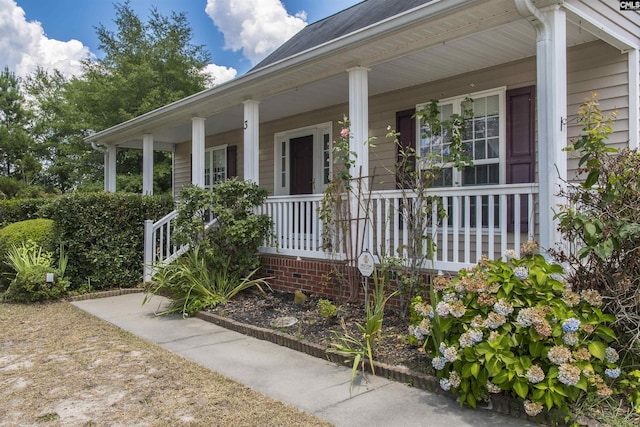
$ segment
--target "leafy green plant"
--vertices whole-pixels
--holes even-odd
[[[192,246],[203,246],[210,255],[208,259],[214,270],[228,269],[241,275],[256,268],[258,264],[256,254],[258,248],[271,233],[272,223],[269,215],[255,215],[254,209],[266,200],[267,192],[254,183],[233,178],[220,183],[213,192],[196,186],[189,186],[182,190],[178,207],[177,230],[176,237],[182,243],[188,243]],[[204,227],[209,221],[210,215],[218,221],[205,232]]]
[[[473,269],[461,271],[458,276],[451,279],[440,276],[434,281],[430,305],[416,300],[412,310],[418,315],[410,330],[416,338],[421,338],[443,389],[459,393],[461,402],[473,407],[489,398],[490,393],[506,392],[522,400],[526,414],[534,416],[546,409],[557,408],[568,413],[569,403],[575,401],[581,394],[593,392],[602,397],[612,395],[611,385],[621,372],[618,352],[609,345],[617,339],[609,325],[616,318],[601,311],[602,298],[596,290],[586,290],[576,293],[564,282],[562,266],[550,263],[535,251],[538,245],[528,241],[521,250],[522,258],[518,259],[514,251],[506,251],[504,258],[495,261],[483,260]]]
[[[320,312],[321,316],[328,318],[335,318],[337,315],[337,308],[332,302],[327,299],[318,299],[317,306]]]
[[[585,178],[579,185],[573,185],[561,194],[568,201],[556,215],[564,239],[571,243],[554,252],[554,256],[562,263],[571,267],[568,279],[577,290],[589,288],[597,289],[604,297],[606,310],[617,314],[617,320],[614,327],[625,343],[624,348],[636,358],[640,358],[640,306],[637,299],[637,290],[640,283],[640,264],[638,260],[638,248],[640,244],[640,155],[637,150],[625,150],[621,152],[606,144],[611,134],[614,115],[602,113],[595,94],[580,107],[578,121],[582,126],[582,135],[567,149],[579,155],[578,178]]]
[[[19,199],[0,200],[0,226],[4,227],[12,223],[26,220],[40,218],[40,213],[39,212],[40,208],[51,202],[51,198],[23,198]]]
[[[171,304],[159,313],[163,315],[177,313],[181,313],[184,317],[189,316],[207,307],[214,307],[219,304],[223,304],[243,290],[255,287],[264,293],[263,287],[270,288],[266,278],[252,278],[257,272],[257,268],[243,277],[233,271],[229,259],[225,268],[219,268],[211,265],[201,251],[201,247],[195,247],[173,263],[161,266],[156,273],[147,289],[147,294],[143,300],[143,304],[149,301],[152,295],[161,294],[167,294],[173,298]]]
[[[137,286],[142,282],[143,246],[143,222],[147,219],[160,219],[174,208],[172,199],[165,196],[145,196],[138,194],[112,193],[72,193],[56,199],[42,208],[43,215],[53,220],[56,236],[67,249],[69,259],[68,268],[68,275],[72,280],[71,290],[77,290],[90,280],[93,288],[99,290],[114,286],[125,287]]]
[[[351,383],[350,390],[354,389],[353,384],[358,368],[361,367],[364,376],[364,364],[367,359],[372,373],[375,376],[374,356],[382,339],[383,322],[385,306],[389,299],[396,295],[397,290],[387,295],[385,288],[389,281],[388,271],[382,265],[381,269],[376,268],[373,275],[374,285],[372,295],[368,295],[368,290],[365,285],[365,324],[355,323],[358,333],[354,334],[349,331],[343,319],[341,319],[342,331],[333,331],[336,341],[330,343],[330,352],[346,356],[352,363]]]
[[[6,256],[9,250],[12,246],[18,246],[30,240],[47,252],[54,250],[54,236],[53,221],[46,219],[33,219],[29,220],[15,222],[8,225],[0,230],[0,290],[5,289],[9,284],[15,275],[15,271],[10,267]]]
[[[430,231],[434,226],[438,227],[446,216],[446,211],[439,198],[430,193],[444,166],[449,164],[456,168],[471,166],[473,162],[463,141],[463,137],[473,116],[473,100],[467,97],[463,103],[463,111],[459,114],[455,114],[443,118],[437,101],[433,100],[423,108],[415,113],[415,119],[420,122],[422,131],[421,139],[430,143],[426,153],[420,153],[415,148],[405,146],[400,140],[401,135],[394,130],[389,129],[386,137],[393,140],[397,148],[398,160],[394,170],[389,170],[389,174],[395,174],[401,196],[398,214],[402,219],[402,224],[407,230],[407,239],[401,247],[396,248],[397,254],[385,254],[387,259],[392,255],[397,257],[396,266],[401,312],[406,313],[411,298],[416,295],[425,293],[424,267],[433,257],[436,247]]]
[[[70,284],[64,277],[67,264],[67,258],[62,247],[60,251],[61,255],[58,264],[58,268],[54,267],[51,253],[44,250],[30,239],[18,246],[12,246],[9,250],[7,255],[9,264],[15,272],[15,276],[5,293],[5,298],[11,301],[20,302],[34,302],[55,299],[63,296]],[[53,281],[49,282],[46,277],[52,273]]]

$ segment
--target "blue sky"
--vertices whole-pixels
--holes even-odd
[[[193,43],[205,45],[212,56],[209,70],[219,83],[246,72],[257,62],[306,25],[321,19],[357,3],[362,0],[136,0],[131,0],[130,5],[142,20],[146,21],[150,9],[155,6],[164,15],[170,15],[171,11],[185,12],[194,35]],[[107,0],[0,0],[0,68],[7,66],[17,74],[23,76],[33,71],[37,65],[50,69],[55,67],[68,75],[78,74],[80,59],[87,56],[98,58],[103,54],[99,51],[95,28],[100,24],[114,30],[114,2]]]

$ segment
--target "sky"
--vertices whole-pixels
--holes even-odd
[[[214,76],[214,83],[219,84],[246,73],[253,66],[305,26],[324,18],[361,1],[354,0],[130,0],[130,5],[140,19],[145,23],[153,6],[163,15],[170,16],[172,11],[185,13],[193,32],[192,44],[205,45],[212,58],[206,70]],[[24,77],[32,72],[39,66],[49,70],[56,68],[69,77],[79,74],[81,70],[80,61],[84,58],[100,59],[103,54],[98,48],[99,43],[95,28],[102,24],[109,30],[117,29],[113,21],[115,17],[114,0],[0,0],[0,69],[7,67],[18,76]],[[122,4],[124,0],[116,2]]]

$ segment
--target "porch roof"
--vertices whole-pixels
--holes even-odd
[[[289,57],[275,53],[245,75],[188,97],[87,137],[84,141],[141,149],[143,133],[153,133],[156,149],[164,149],[191,139],[191,117],[206,117],[205,135],[243,128],[243,101],[250,99],[260,101],[260,122],[266,122],[333,105],[347,104],[349,91],[347,69],[357,66],[369,67],[369,92],[371,96],[446,78],[534,56],[536,49],[536,34],[531,24],[517,12],[514,0],[436,0],[427,2],[413,1],[422,4],[367,26],[358,27],[349,33],[306,49],[294,49]],[[569,9],[567,27],[567,45],[572,46],[603,38],[601,28],[591,25]],[[546,0],[535,2],[536,6],[542,7],[563,2]]]

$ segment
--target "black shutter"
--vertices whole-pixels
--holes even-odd
[[[506,92],[507,111],[506,116],[506,183],[509,184],[534,182],[535,178],[535,86],[526,87],[510,90]],[[520,229],[523,233],[528,231],[528,201],[521,199],[520,214]],[[513,232],[514,224],[513,198],[509,196],[508,215],[508,230]]]
[[[403,161],[400,151],[401,147],[406,152],[410,152],[411,148],[415,154],[416,146],[416,127],[414,115],[415,109],[400,111],[396,113],[396,130],[400,133],[399,137],[399,144],[396,149],[397,154],[396,175],[396,184],[397,188],[412,188],[413,183],[406,179],[406,171],[402,169]],[[404,167],[413,171],[416,167],[416,160],[414,155],[408,162],[404,163]],[[404,178],[405,182],[401,182]]]
[[[226,158],[227,165],[227,178],[237,177],[237,146],[228,146],[227,149],[227,155],[226,153],[227,159]]]

